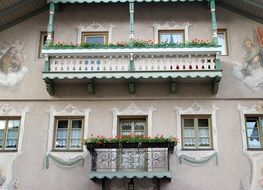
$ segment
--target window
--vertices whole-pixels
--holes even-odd
[[[119,135],[121,136],[123,136],[127,135],[132,134],[140,136],[146,136],[146,120],[145,118],[141,118],[131,119],[120,118],[119,121]]]
[[[20,122],[20,118],[0,118],[0,150],[7,151],[17,150],[19,134]]]
[[[263,116],[253,117],[248,117],[250,116],[246,117],[246,127],[247,141],[247,145],[248,149],[262,149],[263,147]]]
[[[211,120],[210,116],[183,116],[182,121],[182,135],[183,149],[212,149],[212,145],[211,126]]]
[[[108,42],[108,32],[83,32],[82,35],[82,43],[97,44],[107,44]]]
[[[79,118],[78,117],[74,118],[56,118],[55,136],[55,140],[54,147],[53,145],[54,150],[81,150],[82,148],[83,130],[83,118]]]
[[[218,44],[221,46],[221,50],[222,54],[220,55],[228,55],[228,43],[227,34],[227,30],[225,29],[218,29]]]
[[[159,43],[165,42],[168,43],[184,43],[185,41],[185,31],[183,30],[159,30]]]
[[[41,31],[43,32],[40,32],[39,44],[38,57],[38,58],[42,58],[42,50],[44,47],[46,43],[47,39],[47,32]]]

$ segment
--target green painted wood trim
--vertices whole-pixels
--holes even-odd
[[[135,71],[135,67],[134,60],[130,60],[129,67],[129,71]]]
[[[241,10],[231,6],[225,3],[221,2],[217,2],[217,5],[224,8],[225,9],[226,9],[240,15],[252,20],[257,21],[255,22],[262,23],[263,25],[263,18],[259,17],[254,15]]]
[[[129,47],[133,47],[134,39],[134,3],[132,2],[130,2],[129,5],[130,21],[130,30],[129,43]]]
[[[45,60],[44,68],[44,72],[49,72],[50,67],[50,63],[48,59],[46,62]]]
[[[1,25],[0,26],[0,31],[6,30],[7,29],[26,20],[43,12],[47,10],[48,10],[48,5],[46,5],[41,8],[27,15],[23,16],[20,17],[20,18],[8,23]]]
[[[131,78],[132,79],[129,79],[128,85],[129,93],[131,94],[135,94],[135,87],[136,89],[135,83],[135,79]]]
[[[92,179],[112,179],[116,178],[118,179],[129,178],[127,179],[136,178],[140,178],[138,179],[145,178],[152,179],[156,178],[161,179],[171,179],[172,177],[172,172],[168,171],[147,171],[128,172],[124,172],[119,171],[115,172],[90,172],[89,174],[89,178]]]
[[[55,86],[53,81],[52,80],[48,78],[45,78],[43,79],[46,85],[46,89],[49,94],[49,95],[53,96],[54,94],[54,86]]]
[[[47,46],[51,46],[52,44],[52,40],[53,36],[52,36],[54,29],[54,21],[55,7],[55,3],[51,2],[50,1],[49,8],[49,20],[47,30],[48,35],[47,40]]]
[[[171,93],[174,94],[176,93],[176,80],[177,79],[173,78],[171,80]]]
[[[119,2],[123,3],[128,2],[195,2],[210,1],[208,0],[48,0],[48,2],[61,3],[114,3]]]
[[[212,19],[212,30],[213,38],[213,42],[218,45],[217,29],[219,27],[217,27],[216,12],[215,0],[210,0],[210,7]]]
[[[221,62],[219,57],[217,57],[215,61],[215,64],[216,70],[221,70],[222,68]],[[218,54],[217,56],[219,56]]]
[[[180,156],[179,159],[179,163],[182,164],[182,160],[186,161],[187,162],[192,164],[201,165],[206,163],[213,158],[216,158],[216,165],[218,165],[218,156],[216,152],[215,153],[209,156],[205,157],[200,160],[195,160],[197,159],[184,155]]]
[[[89,80],[87,86],[88,94],[93,95],[95,92],[94,88],[94,84],[93,80]]]
[[[221,79],[221,77],[215,77],[212,84],[212,92],[214,95],[217,94],[218,90],[219,90],[219,86]]]
[[[63,166],[70,167],[75,165],[80,162],[81,162],[82,167],[84,167],[84,163],[85,159],[81,156],[77,156],[76,158],[72,159],[71,159],[68,161],[66,161],[56,156],[49,153],[46,157],[46,169],[50,168],[49,167],[49,158],[50,158],[56,162],[57,163]]]

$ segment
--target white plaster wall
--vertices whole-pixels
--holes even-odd
[[[209,106],[214,104],[221,109],[217,114],[217,125],[219,153],[218,167],[213,159],[205,165],[201,166],[191,166],[184,163],[180,165],[175,154],[171,155],[170,163],[173,176],[171,183],[162,183],[162,189],[169,190],[179,189],[196,190],[219,190],[223,189],[230,190],[239,190],[242,179],[250,177],[250,165],[248,160],[242,153],[242,147],[239,112],[235,110],[238,103],[245,105],[255,104],[255,101],[219,101],[183,100],[152,100],[150,101],[79,101],[71,102],[63,101],[59,102],[55,101],[49,102],[8,102],[12,105],[21,106],[26,105],[30,107],[30,112],[27,116],[24,138],[22,148],[23,154],[14,162],[13,169],[13,178],[19,181],[19,189],[24,190],[45,190],[49,189],[56,190],[62,189],[69,190],[81,190],[85,189],[94,190],[101,189],[101,186],[93,183],[88,177],[88,173],[90,170],[90,155],[86,158],[84,168],[79,165],[70,169],[59,166],[50,159],[50,168],[46,169],[44,163],[44,158],[47,147],[47,137],[49,121],[49,114],[45,111],[52,106],[59,110],[67,106],[69,103],[81,109],[89,108],[93,110],[90,114],[89,123],[89,134],[109,136],[110,138],[112,127],[112,114],[111,109],[115,107],[122,109],[133,103],[145,110],[152,104],[156,110],[153,114],[153,135],[161,134],[168,136],[176,134],[176,117],[174,109],[175,106],[186,107],[196,102],[203,106]]]
[[[45,85],[41,76],[41,72],[44,64],[43,60],[37,58],[39,38],[39,32],[46,30],[48,18],[48,12],[44,12],[22,23],[16,25],[4,31],[0,32],[0,45],[2,46],[4,41],[10,42],[13,40],[18,39],[25,42],[25,51],[27,59],[24,65],[29,69],[23,81],[14,88],[1,87],[0,96],[4,99],[44,99],[69,98],[75,98],[77,96],[83,98],[95,98],[104,96],[104,92],[110,89],[107,84],[101,84],[96,86],[96,96],[88,96],[86,90],[85,85],[75,87],[79,90],[67,92],[69,88],[65,88],[61,85],[55,90],[57,91],[54,97],[50,97],[45,89]],[[143,3],[135,4],[135,39],[153,40],[153,30],[152,26],[155,22],[161,24],[167,21],[173,20],[180,23],[188,22],[192,25],[189,32],[190,39],[194,39],[211,40],[211,11],[201,4],[192,5],[181,3],[177,4],[169,3],[157,3],[151,4]],[[112,23],[116,27],[113,31],[113,43],[119,41],[128,40],[129,30],[129,17],[127,4],[87,4],[83,5],[62,5],[61,12],[55,13],[55,41],[76,42],[76,27],[80,25],[87,25],[96,22],[106,26]],[[217,6],[217,15],[219,28],[228,28],[230,55],[221,57],[223,68],[223,76],[218,94],[214,97],[221,98],[261,98],[261,94],[262,90],[256,93],[248,87],[241,81],[235,78],[232,73],[233,66],[236,61],[242,63],[245,55],[245,51],[243,47],[243,40],[249,38],[254,39],[254,27],[261,25],[258,23]],[[178,84],[178,92],[174,97],[178,98],[187,97],[193,97],[212,98],[211,89],[209,85],[188,85]],[[163,91],[155,87],[148,91],[144,84],[138,84],[138,96],[147,98],[160,96],[166,98],[170,96],[168,87]],[[116,89],[114,94],[107,94],[107,97],[111,96],[112,98],[121,97],[130,97],[126,90],[120,90],[127,87],[123,85],[117,85],[115,82]],[[167,82],[160,85],[162,86],[169,85]],[[143,91],[141,93],[140,86]]]
[[[85,189],[94,190],[102,189],[100,185],[96,185],[87,178],[90,170],[90,157],[86,158],[84,167],[77,166],[71,169],[60,168],[51,161],[48,171],[44,165],[44,157],[46,152],[49,118],[46,110],[53,106],[59,110],[70,104],[81,109],[91,108],[89,128],[90,134],[106,135],[111,134],[112,116],[111,108],[116,107],[124,109],[132,102],[136,103],[139,107],[146,108],[152,105],[157,109],[153,114],[153,135],[161,134],[168,135],[176,135],[176,118],[173,106],[186,107],[196,102],[203,106],[214,104],[221,109],[217,114],[217,123],[219,154],[219,167],[215,164],[213,160],[206,165],[199,167],[195,167],[184,164],[179,165],[174,154],[171,158],[171,166],[173,173],[173,178],[171,183],[162,184],[163,189],[168,190],[180,189],[185,190],[239,190],[242,179],[250,176],[250,166],[249,161],[242,153],[242,148],[240,120],[239,114],[236,110],[237,104],[248,105],[256,104],[258,100],[262,100],[262,91],[256,93],[247,87],[240,81],[233,77],[232,70],[234,60],[242,61],[245,52],[242,46],[242,41],[247,38],[253,38],[253,27],[260,24],[253,21],[218,7],[217,12],[219,28],[228,28],[230,55],[222,58],[224,73],[217,96],[211,96],[211,86],[204,84],[178,84],[178,92],[174,95],[170,94],[170,85],[168,81],[154,81],[147,83],[143,82],[136,85],[136,94],[131,96],[128,92],[128,85],[123,81],[100,82],[95,83],[95,95],[88,95],[85,84],[63,84],[57,85],[55,96],[51,97],[46,91],[41,74],[44,61],[37,58],[39,36],[39,32],[46,29],[48,18],[48,11],[4,31],[0,32],[0,46],[6,41],[17,39],[25,42],[25,51],[27,59],[25,65],[29,70],[21,84],[11,88],[0,87],[0,104],[6,103],[20,107],[29,106],[30,112],[27,116],[23,143],[22,148],[23,153],[13,164],[13,179],[19,179],[19,190],[57,190],[61,189],[68,190],[81,190]],[[61,11],[55,15],[55,41],[76,41],[76,35],[75,29],[79,24],[88,25],[96,21],[103,25],[113,24],[117,27],[113,32],[113,42],[127,40],[129,35],[129,17],[127,4],[96,4],[92,5],[63,5]],[[190,28],[190,39],[211,39],[211,21],[210,10],[200,5],[195,6],[182,4],[147,4],[143,3],[135,6],[135,38],[141,38],[147,40],[153,40],[153,30],[151,26],[154,23],[160,23],[173,20],[180,23],[188,22],[193,25]]]

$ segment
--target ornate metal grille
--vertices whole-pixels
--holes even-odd
[[[98,149],[93,153],[92,160],[92,171],[103,172],[126,171],[169,171],[169,157],[167,148],[132,148],[126,149],[122,149]]]

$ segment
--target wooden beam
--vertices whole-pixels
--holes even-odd
[[[46,85],[46,89],[49,94],[49,95],[53,96],[54,94],[54,83],[51,79],[47,78],[42,79],[44,80]]]
[[[225,3],[217,1],[217,5],[221,7],[229,10],[235,13],[250,19],[263,24],[263,18],[255,16],[256,15],[251,14],[236,8]]]
[[[263,3],[257,2],[254,0],[242,0],[246,3],[249,4],[258,8],[263,9]]]
[[[94,82],[91,80],[89,80],[87,85],[87,89],[89,94],[92,95],[94,94]]]
[[[177,79],[173,78],[171,80],[171,93],[174,94],[176,93],[176,80]]]
[[[128,85],[129,93],[131,94],[135,94],[135,80],[133,79],[129,79]]]
[[[219,84],[221,79],[220,77],[215,77],[212,83],[212,92],[213,94],[217,94],[219,88]]]
[[[41,8],[27,15],[21,17],[9,23],[4,24],[0,26],[0,31],[2,31],[13,26],[26,20],[43,12],[47,10],[48,10],[48,5],[46,5]]]
[[[28,3],[32,2],[33,1],[35,0],[22,0],[20,1],[19,2],[12,5],[8,7],[0,12],[0,16],[1,16],[16,10],[21,7]]]

